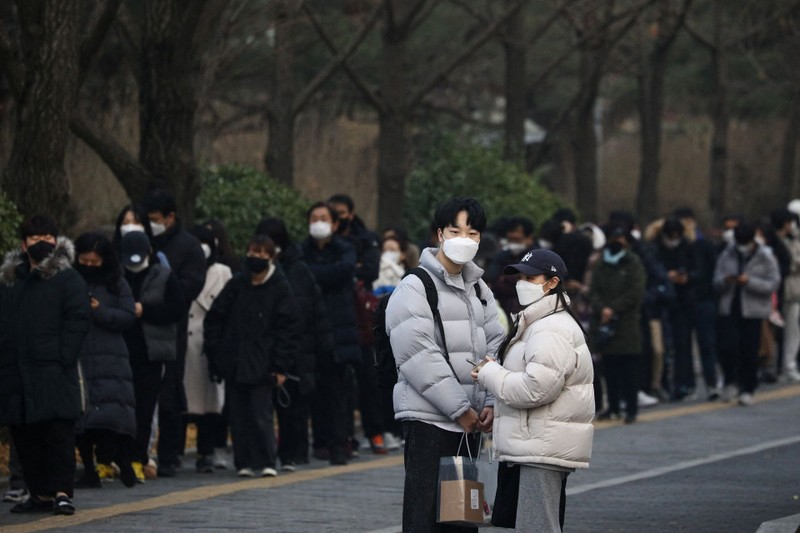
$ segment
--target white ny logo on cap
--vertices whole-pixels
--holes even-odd
[[[553,272],[557,272],[557,270],[555,266],[551,266],[550,270]]]
[[[531,253],[533,252],[529,252],[522,258],[521,262],[525,262],[531,258],[533,254]]]

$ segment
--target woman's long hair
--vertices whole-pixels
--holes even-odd
[[[557,299],[556,308],[545,316],[564,310],[576,321],[584,336],[588,343],[588,335],[579,319],[568,303],[566,297],[566,292],[563,285],[563,280],[559,280],[559,283],[547,295],[555,295]],[[497,360],[501,363],[512,340],[518,331],[519,315],[497,352]],[[545,273],[546,282],[555,277],[555,274],[549,273]]]
[[[119,281],[121,277],[121,268],[114,247],[109,239],[100,233],[92,232],[81,234],[74,242],[76,257],[76,262],[79,255],[91,252],[96,253],[102,260],[102,264],[101,268],[103,276],[103,281],[110,293],[117,295],[119,287]]]

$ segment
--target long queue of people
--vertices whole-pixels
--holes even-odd
[[[519,311],[512,278],[502,275],[503,267],[517,262],[530,248],[550,248],[563,257],[570,275],[566,290],[590,337],[595,367],[595,396],[598,419],[621,419],[628,423],[636,421],[638,407],[705,396],[708,401],[736,401],[743,406],[751,405],[758,382],[800,381],[797,365],[800,342],[800,233],[798,229],[800,201],[794,201],[786,208],[775,209],[762,219],[748,221],[740,216],[726,216],[719,227],[707,233],[701,230],[691,209],[679,209],[641,228],[630,212],[614,211],[605,224],[579,223],[570,209],[559,210],[535,232],[531,220],[516,217],[500,220],[493,228],[500,251],[485,254],[488,281],[502,307],[510,313]]]
[[[172,195],[158,189],[120,212],[112,236],[90,231],[69,242],[48,215],[31,216],[20,226],[21,248],[8,254],[0,270],[0,424],[12,428],[11,487],[5,496],[15,512],[74,513],[73,488],[101,488],[103,480],[117,478],[128,487],[180,473],[188,423],[196,425],[197,472],[210,473],[228,468],[223,451],[232,441],[234,472],[241,477],[275,476],[309,462],[310,456],[341,466],[358,455],[356,410],[369,452],[381,454],[402,446],[403,434],[389,390],[376,386],[373,312],[420,262],[424,247],[439,248],[443,225],[428,243],[413,244],[401,227],[386,229],[380,237],[366,227],[349,196],[339,194],[308,208],[308,238],[293,242],[283,220],[272,217],[261,220],[239,259],[218,220],[183,228]],[[532,250],[549,249],[559,255],[559,290],[590,339],[597,417],[635,422],[640,404],[695,397],[703,391],[708,400],[734,400],[748,406],[760,380],[798,380],[797,355],[800,344],[800,243],[797,212],[784,208],[753,224],[734,216],[726,218],[718,240],[700,231],[692,212],[683,208],[641,229],[630,213],[614,212],[603,226],[578,222],[572,211],[562,208],[537,229],[526,217],[500,218],[479,235],[480,246],[474,259],[494,297],[499,323],[511,330],[521,309],[517,272],[507,273],[508,267],[524,263]],[[695,384],[695,350],[705,387]],[[84,466],[76,481],[75,447]]]
[[[373,286],[379,277],[381,254],[377,238],[355,214],[352,200],[344,194],[310,206],[308,239],[294,243],[282,219],[266,218],[255,228],[242,261],[232,249],[223,225],[215,219],[186,229],[179,219],[174,198],[165,191],[153,190],[137,204],[122,208],[112,235],[89,231],[73,241],[61,236],[55,221],[45,213],[29,217],[20,226],[21,247],[7,255],[0,271],[0,424],[11,428],[10,489],[3,495],[14,513],[43,512],[74,514],[74,488],[100,488],[103,481],[118,478],[128,488],[151,479],[176,476],[182,467],[188,422],[196,425],[197,472],[210,473],[227,468],[224,450],[232,441],[234,470],[240,477],[275,476],[309,462],[309,454],[338,466],[357,456],[356,409],[371,452],[382,454],[399,447],[390,405],[377,400],[372,343]],[[76,447],[84,468],[76,480]],[[277,413],[278,438],[272,413]]]

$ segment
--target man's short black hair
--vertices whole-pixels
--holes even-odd
[[[28,236],[47,235],[51,235],[55,237],[59,236],[59,230],[56,222],[50,215],[38,213],[29,217],[22,222],[19,228],[20,239],[25,240]]]
[[[343,194],[335,194],[328,199],[328,204],[341,204],[346,206],[350,214],[354,211],[354,203],[351,197],[347,195]]]
[[[572,209],[564,207],[559,209],[550,217],[560,222],[568,221],[572,224],[576,224],[577,219],[576,215]]]
[[[783,228],[786,223],[796,220],[797,215],[793,213],[789,210],[785,208],[782,208],[774,210],[770,213],[770,221],[773,227],[778,230]]]
[[[629,231],[633,230],[636,224],[636,220],[633,214],[624,210],[614,210],[609,214],[608,225],[611,226],[624,226]]]
[[[673,236],[682,237],[684,233],[684,226],[678,218],[674,217],[668,217],[664,222],[661,231],[662,234],[666,236]]]
[[[485,211],[478,201],[473,198],[465,197],[453,197],[438,206],[434,215],[432,228],[436,231],[443,229],[448,226],[456,226],[458,215],[461,211],[466,211],[467,215],[467,223],[474,229],[481,233],[485,230],[487,223]]]
[[[141,203],[148,214],[150,213],[159,212],[165,217],[172,213],[177,213],[177,205],[174,197],[167,191],[160,189],[152,189],[146,194]]]
[[[261,220],[256,229],[256,234],[266,235],[270,237],[281,249],[285,250],[291,242],[287,227],[282,219],[275,217],[269,217]]]
[[[755,228],[752,224],[742,221],[734,230],[734,235],[736,243],[740,245],[744,245],[748,244],[754,240],[755,236]]]
[[[522,216],[516,216],[511,218],[506,229],[506,232],[516,230],[517,228],[521,228],[525,236],[528,237],[532,235],[535,229],[534,224],[532,220],[526,217]]]
[[[673,211],[672,215],[680,219],[687,219],[685,218],[696,219],[695,214],[692,208],[688,207],[680,207]]]
[[[339,220],[338,214],[331,204],[323,201],[318,201],[311,206],[308,210],[306,216],[307,221],[310,217],[312,212],[316,209],[320,208],[324,208],[328,210],[332,218],[333,224]]]
[[[247,247],[248,251],[252,249],[261,252],[266,252],[272,258],[275,254],[275,243],[268,235],[260,234],[256,234],[249,239]]]

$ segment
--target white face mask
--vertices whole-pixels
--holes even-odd
[[[663,242],[666,248],[670,249],[674,249],[678,247],[681,243],[681,239],[679,238],[669,239],[671,238],[665,238],[664,237]]]
[[[512,254],[516,255],[526,251],[527,246],[523,243],[513,243],[509,242],[504,245],[503,249],[507,251]]]
[[[479,247],[479,243],[467,237],[456,237],[445,239],[442,246],[444,255],[454,263],[461,265],[468,263],[474,258],[477,253]]]
[[[206,259],[210,258],[211,253],[211,249],[209,245],[205,243],[201,243],[201,247],[203,250]]]
[[[519,303],[524,307],[532,304],[542,299],[545,294],[543,284],[537,284],[524,280],[519,280],[516,284],[516,290]]]
[[[722,234],[722,238],[724,242],[731,244],[733,243],[735,239],[734,234],[734,230],[732,229],[726,229]]]
[[[138,224],[125,224],[120,227],[120,232],[121,236],[125,235],[132,232],[143,232],[145,231],[144,227]]]
[[[638,241],[639,240],[641,240],[641,231],[637,229],[633,229],[630,233],[633,238]]]
[[[736,247],[739,253],[743,255],[747,255],[752,252],[752,246],[748,244],[749,245],[737,245]]]
[[[149,265],[149,258],[145,258],[145,259],[140,265],[136,266],[125,266],[125,268],[131,272],[136,273],[140,272],[146,269]]]
[[[392,264],[400,264],[401,254],[399,251],[386,251],[382,253],[381,260],[382,262],[386,262]]]
[[[327,238],[332,235],[332,227],[331,223],[323,221],[317,221],[309,224],[309,233],[311,237],[317,240],[322,240]]]
[[[151,226],[152,232],[154,236],[158,236],[162,234],[166,231],[166,226],[163,224],[151,222]]]
[[[539,239],[538,243],[541,248],[546,249],[552,249],[553,245],[550,241],[543,239]]]

